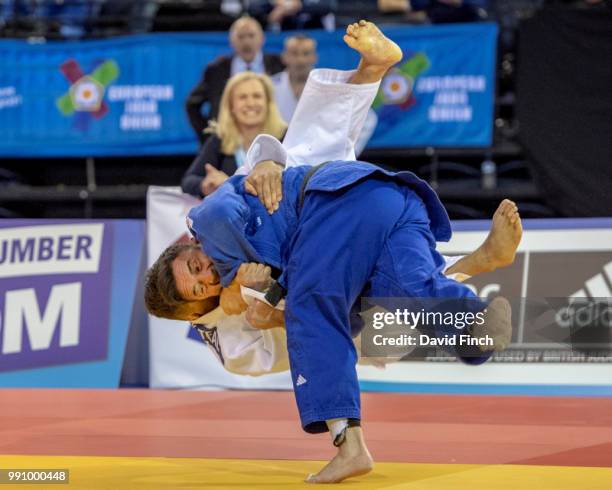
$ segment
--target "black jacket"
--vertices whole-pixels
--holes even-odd
[[[231,74],[231,65],[233,56],[229,55],[219,57],[208,65],[205,69],[200,81],[188,96],[186,103],[186,109],[189,120],[201,144],[208,137],[202,133],[208,125],[209,119],[216,118],[218,113],[223,90]],[[264,54],[263,59],[265,71],[269,76],[285,70],[279,56],[274,54]],[[202,107],[207,101],[210,105],[207,118],[202,115]]]
[[[237,168],[236,161],[234,155],[227,155],[221,152],[221,140],[215,135],[211,133],[207,138],[196,157],[182,178],[181,185],[183,192],[190,194],[198,198],[204,197],[201,191],[201,183],[206,174],[205,168],[205,164],[209,163],[229,176],[233,175]]]

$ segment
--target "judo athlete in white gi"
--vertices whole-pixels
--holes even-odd
[[[245,192],[245,177],[233,177],[202,204],[190,212],[191,229],[202,245],[206,260],[189,253],[172,261],[172,271],[180,297],[184,300],[199,300],[219,293],[220,287],[214,282],[213,263],[224,288],[230,285],[241,264],[248,262],[264,263],[283,271],[278,281],[287,291],[285,319],[287,326],[287,342],[295,391],[303,427],[307,432],[333,431],[340,452],[320,473],[309,480],[315,482],[334,482],[369,471],[373,465],[358,424],[360,418],[359,393],[355,369],[356,353],[351,341],[350,308],[362,293],[378,297],[430,297],[475,298],[470,289],[443,276],[444,259],[435,251],[435,239],[445,241],[451,237],[448,217],[432,190],[413,174],[406,172],[394,174],[365,163],[341,161],[320,168],[307,178],[308,167],[288,168],[283,175],[283,199],[274,214],[270,215],[258,200]],[[387,40],[370,24],[363,23],[352,40],[365,59],[381,46],[392,52],[394,44]],[[494,312],[486,322],[501,344],[509,342],[509,311],[504,304],[496,309],[489,307]],[[203,271],[206,280],[194,284],[190,277]],[[483,362],[489,356],[482,351],[472,362]]]

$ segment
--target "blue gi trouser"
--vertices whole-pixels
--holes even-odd
[[[356,371],[357,354],[352,341],[349,317],[350,309],[366,286],[372,297],[400,296],[423,297],[476,298],[469,288],[442,275],[444,260],[435,249],[435,240],[429,226],[429,217],[422,201],[412,190],[380,175],[334,192],[308,191],[299,218],[299,223],[288,250],[285,272],[288,293],[285,314],[288,348],[294,389],[303,428],[310,433],[327,431],[325,420],[336,418],[360,418],[360,394]]]

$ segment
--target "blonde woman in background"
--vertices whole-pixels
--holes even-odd
[[[221,100],[218,121],[212,122],[205,131],[211,135],[206,141],[193,162],[182,178],[181,187],[184,192],[199,198],[204,198],[213,192],[243,164],[246,152],[257,135],[264,133],[282,139],[288,126],[281,116],[275,102],[273,84],[268,76],[251,72],[243,72],[232,77],[225,87]]]

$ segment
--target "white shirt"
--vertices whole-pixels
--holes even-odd
[[[231,76],[247,71],[250,66],[250,71],[263,74],[265,72],[265,68],[263,54],[260,50],[255,56],[253,60],[249,63],[245,62],[243,59],[238,56],[233,56],[231,64]]]
[[[288,71],[283,71],[272,76],[272,80],[275,92],[275,101],[284,120],[288,123],[290,122],[298,103],[298,99],[295,95],[290,83]]]

